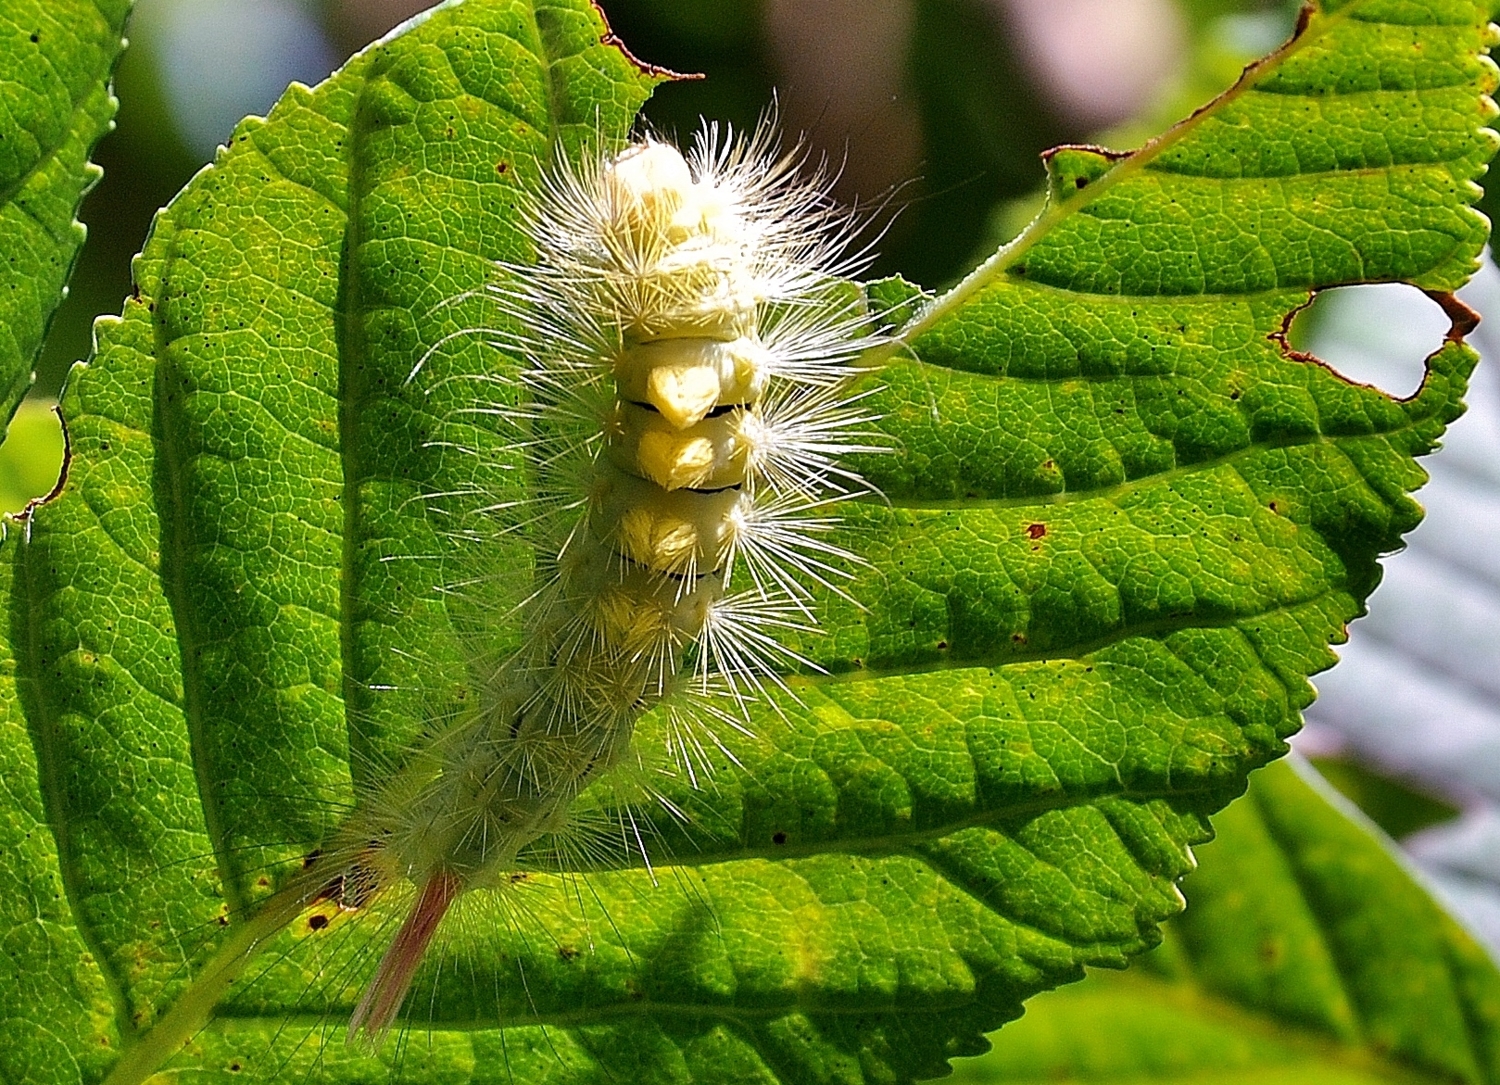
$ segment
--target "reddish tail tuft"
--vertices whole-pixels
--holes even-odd
[[[383,956],[376,972],[351,1016],[347,1040],[352,1043],[361,1033],[369,1040],[377,1040],[393,1022],[407,994],[415,974],[442,919],[461,890],[458,876],[445,872],[437,872],[425,882],[411,911],[394,940]]]

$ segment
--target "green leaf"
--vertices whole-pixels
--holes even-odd
[[[1202,866],[1185,883],[1189,909],[1168,925],[1165,944],[1124,975],[1093,974],[1083,984],[1034,999],[1023,1019],[1000,1034],[990,1055],[959,1067],[954,1085],[1042,1085],[1055,1082],[1122,1083],[1256,1082],[1260,1085],[1362,1085],[1380,1082],[1488,1083],[1500,1080],[1500,971],[1471,937],[1432,899],[1391,842],[1347,817],[1333,791],[1300,761],[1258,772],[1247,796],[1215,819],[1218,838],[1200,851]]]
[[[376,1055],[342,1046],[341,1029],[399,901],[294,924],[170,1066],[199,1080],[357,1080],[400,1060],[403,1079],[897,1081],[933,1076],[1039,992],[1152,947],[1212,814],[1242,791],[1248,771],[1283,753],[1318,670],[1378,577],[1377,558],[1418,521],[1416,463],[1456,415],[1473,356],[1461,307],[1418,395],[1400,403],[1284,351],[1274,334],[1315,287],[1380,278],[1449,291],[1470,274],[1488,226],[1468,205],[1492,148],[1483,13],[1475,4],[1353,0],[1311,13],[1303,34],[1208,110],[1130,158],[1071,148],[1050,157],[1052,201],[1033,227],[915,321],[871,393],[896,452],[859,464],[886,495],[848,507],[844,540],[871,563],[819,616],[826,635],[796,644],[830,673],[793,677],[801,701],[763,712],[710,786],[654,782],[692,821],[654,827],[654,873],[617,848],[577,882],[564,870],[467,897],[408,1011],[415,1032]],[[244,121],[225,152],[162,213],[136,268],[138,296],[99,330],[97,356],[66,393],[75,462],[62,498],[37,511],[12,594],[18,684],[73,916],[115,997],[120,1045],[165,1057],[178,1045],[146,1030],[177,1004],[195,1010],[189,978],[366,786],[445,704],[472,688],[463,632],[484,619],[499,647],[515,630],[431,588],[469,555],[443,528],[465,492],[502,488],[501,437],[469,408],[476,383],[511,364],[471,333],[494,317],[480,291],[497,261],[526,258],[513,210],[552,153],[622,136],[653,81],[611,46],[585,0],[470,0],[443,6],[311,91],[294,86],[265,121]],[[643,759],[659,759],[666,723],[650,716],[639,730]],[[483,556],[498,564],[531,560],[518,548]],[[896,282],[871,294],[917,302]]]
[[[131,0],[10,0],[0,11],[0,419],[8,421],[27,388],[51,315],[65,294],[66,283],[86,232],[75,216],[84,195],[101,174],[88,160],[94,144],[111,126],[116,106],[108,80],[124,45],[122,35]]]
[[[1336,757],[1319,757],[1311,759],[1315,768],[1329,784],[1352,802],[1384,832],[1397,839],[1425,828],[1448,821],[1458,816],[1460,810],[1450,803],[1382,774],[1359,762]]]

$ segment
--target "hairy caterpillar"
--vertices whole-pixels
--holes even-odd
[[[503,345],[524,357],[519,405],[495,408],[522,437],[532,497],[515,508],[495,510],[536,546],[536,579],[525,606],[525,643],[491,684],[485,707],[440,738],[414,777],[372,803],[374,825],[359,823],[359,839],[381,841],[379,861],[419,887],[417,900],[354,1012],[351,1028],[377,1034],[392,1022],[441,917],[458,895],[514,867],[519,851],[560,823],[575,795],[623,758],[640,714],[665,699],[695,698],[697,707],[681,716],[690,732],[717,694],[742,703],[796,656],[776,635],[810,621],[811,583],[826,585],[853,556],[825,541],[828,500],[863,485],[837,462],[865,418],[846,391],[856,354],[870,345],[863,306],[833,291],[840,239],[825,228],[840,219],[820,184],[796,181],[797,156],[779,156],[770,131],[739,144],[709,127],[686,159],[672,144],[648,137],[599,164],[552,173],[529,219],[536,263],[509,271],[499,301],[523,329]],[[742,588],[731,584],[736,567],[746,570]]]
[[[389,779],[368,794],[302,872],[232,935],[180,1005],[212,1006],[259,944],[314,903],[331,901],[355,910],[392,883],[410,881],[416,898],[353,1012],[348,1036],[377,1037],[395,1021],[429,945],[452,904],[470,889],[503,885],[527,846],[561,826],[575,797],[627,755],[638,717],[659,703],[674,713],[674,755],[692,775],[718,722],[731,727],[783,668],[812,665],[784,643],[788,631],[814,628],[814,593],[833,589],[856,558],[828,540],[831,503],[868,489],[840,458],[862,450],[860,429],[872,421],[851,389],[860,355],[879,342],[861,297],[842,280],[861,260],[843,257],[855,219],[830,201],[826,175],[798,179],[802,155],[781,153],[769,125],[746,141],[708,124],[687,155],[649,135],[602,160],[552,170],[525,219],[536,262],[505,267],[494,297],[515,331],[500,334],[496,346],[522,361],[501,402],[478,405],[515,436],[509,450],[524,466],[528,497],[479,509],[502,533],[524,536],[536,555],[522,606],[523,641],[478,693],[474,709],[440,726]],[[195,1025],[175,1009],[115,1070],[124,1081]]]

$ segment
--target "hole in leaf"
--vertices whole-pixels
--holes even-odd
[[[1371,284],[1323,290],[1292,324],[1289,339],[1293,348],[1311,353],[1351,381],[1373,385],[1396,397],[1408,397],[1419,388],[1425,370],[1424,359],[1440,347],[1451,323],[1440,307],[1417,288],[1403,284]]]
[[[49,494],[59,482],[65,451],[65,440],[61,424],[53,409],[54,401],[30,397],[23,401],[11,423],[3,445],[0,445],[0,512],[17,513],[31,500]]]

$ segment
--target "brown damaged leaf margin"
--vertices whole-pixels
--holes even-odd
[[[1424,358],[1424,378],[1418,388],[1406,397],[1396,397],[1375,385],[1353,380],[1316,355],[1293,347],[1290,342],[1290,330],[1297,317],[1311,306],[1322,293],[1328,290],[1344,289],[1348,285],[1373,285],[1369,284],[1347,284],[1343,286],[1325,287],[1309,291],[1307,299],[1291,308],[1283,317],[1279,328],[1266,336],[1278,346],[1283,359],[1319,366],[1347,384],[1376,391],[1398,403],[1406,404],[1415,401],[1426,388],[1432,358],[1449,344],[1466,345],[1466,339],[1481,323],[1481,315],[1451,292],[1427,290],[1414,286],[1441,308],[1450,321],[1450,327],[1444,336],[1443,345]]]
[[[1481,315],[1451,292],[1423,290],[1425,294],[1441,307],[1450,320],[1450,329],[1445,335],[1445,342],[1460,343],[1477,328],[1481,320]]]
[[[707,79],[705,73],[681,73],[666,67],[645,62],[636,57],[613,30],[607,14],[598,0],[590,0],[591,5],[604,27],[604,33],[600,35],[599,41],[602,45],[615,48],[623,57],[644,74],[653,78],[671,81],[694,81]]]
[[[1042,151],[1039,156],[1044,163],[1049,163],[1058,154],[1065,151],[1077,151],[1095,154],[1113,161],[1118,161],[1131,156],[1136,151],[1121,151],[1108,148],[1098,144],[1090,143],[1063,143]]]

